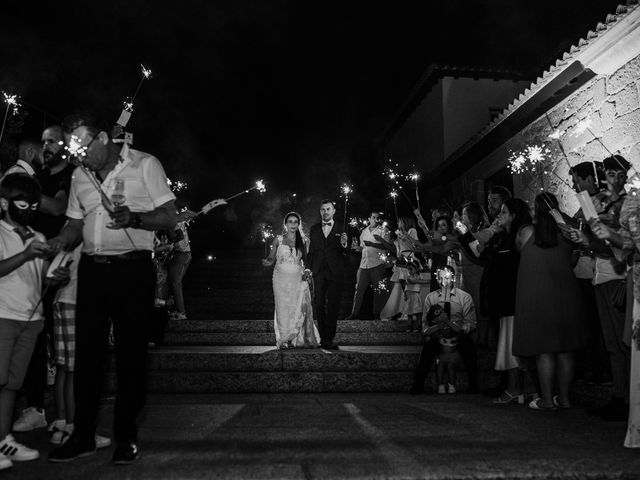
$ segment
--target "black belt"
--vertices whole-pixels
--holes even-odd
[[[151,260],[151,251],[147,250],[137,250],[117,255],[96,255],[82,254],[82,260],[97,263],[104,264],[121,262],[138,261]]]

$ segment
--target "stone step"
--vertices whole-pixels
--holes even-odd
[[[164,337],[164,344],[169,345],[275,345],[275,337],[273,320],[210,320],[201,320],[170,321]],[[405,332],[407,326],[406,322],[394,322],[363,320],[338,320],[336,342],[342,345],[419,345],[422,340],[421,333]]]
[[[240,345],[246,346],[253,345],[276,345],[275,333],[257,332],[167,332],[164,337],[163,344],[172,345]],[[337,333],[335,340],[339,345],[420,345],[422,341],[421,333],[389,332],[352,332],[350,333]]]
[[[205,319],[201,320],[171,320],[167,327],[167,332],[188,332],[195,333],[199,332],[218,333],[229,333],[234,332],[245,333],[249,332],[268,333],[273,332],[274,324],[273,319],[238,320],[222,319],[218,320],[212,319]],[[338,320],[337,325],[337,332],[404,332],[407,327],[407,321],[342,320]]]
[[[148,365],[149,371],[148,388],[151,393],[159,393],[274,392],[405,392],[412,383],[414,369],[419,357],[420,346],[388,346],[344,346],[338,351],[310,349],[278,350],[272,347],[257,346],[239,347],[170,347],[157,349],[150,352]],[[495,375],[486,368],[487,362],[480,358],[480,378],[484,385],[495,383]],[[467,388],[467,378],[461,365],[458,370],[456,386],[461,392]],[[111,392],[115,387],[112,358],[107,384]],[[428,388],[434,389],[436,384],[434,373],[430,372],[427,384]]]

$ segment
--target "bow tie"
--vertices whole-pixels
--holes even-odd
[[[325,226],[332,226],[333,222],[331,221],[327,222],[322,222],[322,225]]]

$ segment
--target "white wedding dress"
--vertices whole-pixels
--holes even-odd
[[[275,267],[273,273],[273,285],[275,304],[274,326],[276,338],[276,343],[278,347],[289,345],[296,347],[316,347],[319,343],[319,334],[313,318],[313,305],[309,285],[306,281],[302,281],[303,267],[301,252],[297,252],[295,248],[283,244],[283,239],[280,235],[276,254]]]

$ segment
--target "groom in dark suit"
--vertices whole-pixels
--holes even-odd
[[[334,220],[335,206],[333,201],[327,199],[322,201],[320,211],[322,222],[312,226],[310,230],[310,244],[307,258],[308,268],[305,272],[305,276],[312,274],[314,283],[314,302],[321,339],[321,348],[336,350],[340,347],[333,342],[336,333],[337,319],[341,298],[345,269],[348,261],[347,250],[349,243],[349,236],[346,230],[346,226]]]

